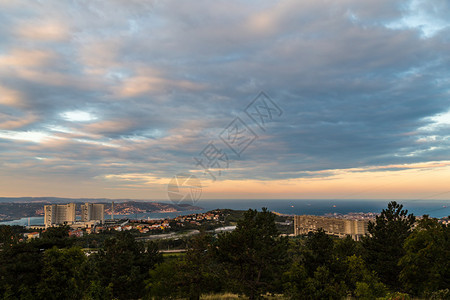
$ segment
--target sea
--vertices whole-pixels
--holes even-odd
[[[165,213],[142,213],[127,215],[116,215],[115,218],[146,219],[156,219],[173,218],[177,216],[206,212],[217,208],[240,210],[254,209],[261,210],[264,206],[271,211],[283,214],[292,215],[317,215],[319,216],[327,214],[345,214],[353,212],[359,212],[366,213],[370,212],[379,213],[386,207],[391,200],[344,200],[300,199],[296,200],[278,199],[224,200],[205,200],[201,199],[194,203],[188,203],[202,208],[195,211],[185,211]],[[440,218],[446,217],[450,215],[450,200],[396,200],[405,209],[417,216],[428,215],[431,217]],[[0,225],[43,225],[44,221],[44,217],[29,217],[6,222],[0,222]],[[163,200],[156,202],[168,203],[172,202]],[[109,214],[104,216],[109,219]]]

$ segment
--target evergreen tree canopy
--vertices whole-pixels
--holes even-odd
[[[215,247],[215,257],[222,265],[224,269],[225,281],[232,291],[246,294],[250,299],[254,299],[263,293],[270,292],[275,289],[275,283],[281,279],[281,271],[280,267],[284,265],[287,254],[287,239],[278,237],[278,231],[276,227],[274,214],[263,208],[261,212],[250,209],[244,214],[244,218],[238,222],[237,227],[234,231],[220,235]]]
[[[380,215],[376,217],[375,222],[369,222],[368,229],[370,236],[364,238],[363,245],[366,251],[366,261],[369,267],[376,272],[383,283],[394,288],[399,286],[399,274],[401,269],[398,265],[399,260],[405,253],[403,248],[403,244],[406,239],[411,233],[415,218],[412,214],[408,214],[408,210],[403,210],[403,205],[393,201],[388,204],[387,209],[383,209]]]
[[[419,223],[418,227],[414,231],[406,240],[404,246],[405,254],[400,260],[399,266],[403,268],[400,274],[400,279],[406,290],[414,295],[424,297],[428,297],[432,292],[450,287],[450,230],[449,226],[438,223],[436,219],[431,219],[426,215]]]

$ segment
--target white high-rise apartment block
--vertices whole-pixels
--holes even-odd
[[[81,205],[81,222],[97,221],[101,221],[102,224],[104,221],[104,204],[84,203],[86,204]]]
[[[44,219],[45,227],[50,227],[55,225],[72,224],[76,221],[75,216],[76,207],[75,203],[71,203],[62,205],[60,204],[44,205],[44,212],[45,214]]]

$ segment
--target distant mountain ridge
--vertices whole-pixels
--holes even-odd
[[[137,199],[131,199],[125,198],[121,199],[99,198],[75,198],[53,197],[0,197],[0,203],[7,202],[22,203],[41,202],[56,203],[54,204],[65,203],[79,203],[90,202],[94,203],[105,202],[110,202],[114,201],[115,203],[133,201],[157,202],[162,200]]]

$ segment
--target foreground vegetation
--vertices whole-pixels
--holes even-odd
[[[22,242],[14,228],[7,226],[0,227],[0,297],[6,299],[237,299],[237,295],[244,295],[249,299],[342,299],[348,297],[364,299],[407,299],[411,297],[433,299],[450,299],[450,228],[431,218],[425,217],[418,221],[398,204],[392,201],[375,221],[369,225],[370,236],[365,237],[360,243],[349,238],[335,239],[325,234],[322,230],[311,232],[306,236],[293,238],[280,237],[275,222],[275,215],[265,209],[260,212],[248,210],[237,224],[236,230],[215,236],[203,232],[188,241],[188,252],[184,255],[168,255],[164,257],[158,252],[158,245],[154,243],[140,243],[130,232],[116,232],[107,238],[98,252],[87,255],[77,245],[77,239],[68,237],[68,227],[50,228],[38,239]]]

